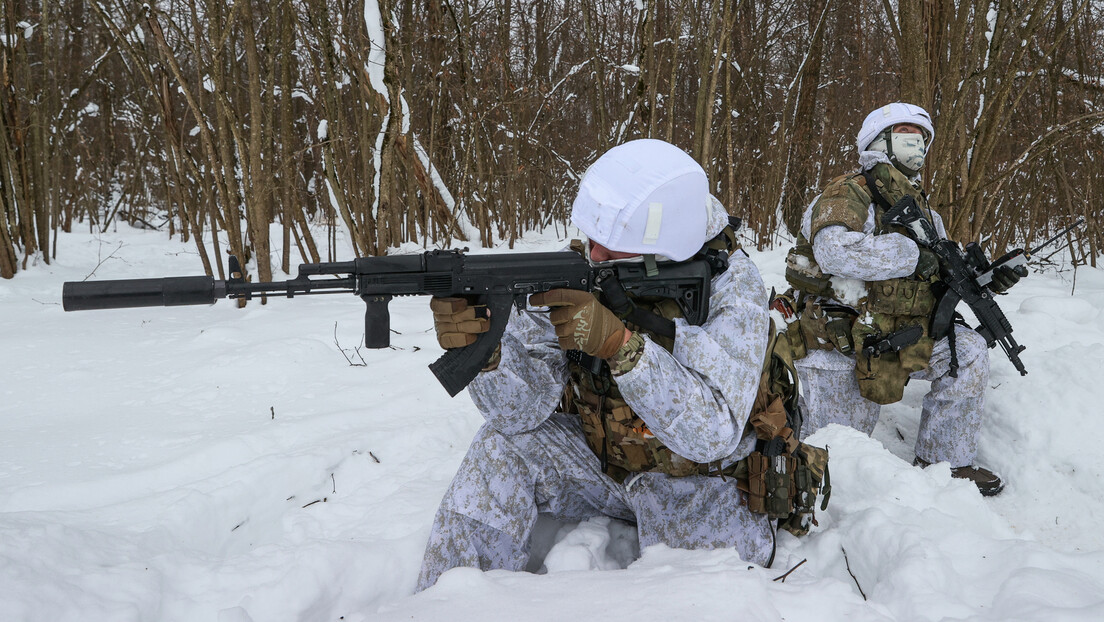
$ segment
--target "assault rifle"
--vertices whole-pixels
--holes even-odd
[[[980,323],[975,330],[986,339],[987,345],[991,348],[998,343],[1021,376],[1027,372],[1019,356],[1026,346],[1018,344],[1012,336],[1012,326],[996,302],[989,286],[995,269],[1002,266],[1021,267],[1036,253],[1083,223],[1083,218],[1041,245],[1029,251],[1018,249],[1007,254],[996,262],[990,263],[978,243],[970,243],[962,251],[954,242],[940,237],[931,221],[924,217],[920,207],[912,196],[906,195],[884,214],[883,223],[905,227],[917,243],[930,249],[937,256],[940,265],[942,293],[937,292],[938,302],[932,318],[930,333],[935,340],[950,335],[955,317],[955,309],[960,301],[966,302]],[[956,376],[957,359],[952,348],[951,375]]]
[[[712,277],[728,267],[728,254],[710,249],[685,262],[621,263],[592,266],[583,256],[573,251],[471,255],[462,250],[435,250],[413,255],[366,257],[344,262],[300,264],[297,277],[288,281],[256,283],[243,280],[239,261],[231,255],[229,263],[231,278],[224,280],[198,276],[63,283],[63,308],[67,311],[160,306],[211,304],[221,298],[248,300],[258,296],[294,296],[353,292],[365,302],[365,347],[387,348],[390,338],[388,302],[396,295],[468,296],[490,309],[489,330],[469,346],[449,350],[429,367],[451,396],[456,395],[477,375],[491,357],[504,332],[512,304],[522,311],[528,295],[560,287],[601,293],[612,310],[634,321],[645,312],[636,313],[627,295],[659,297],[675,299],[689,324],[702,325],[707,319]],[[673,324],[651,313],[641,319],[660,323],[656,328],[673,336]]]

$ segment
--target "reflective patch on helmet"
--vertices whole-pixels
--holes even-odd
[[[662,219],[663,205],[658,202],[651,202],[649,205],[648,215],[642,243],[648,245],[655,245],[659,238]]]

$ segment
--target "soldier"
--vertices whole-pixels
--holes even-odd
[[[817,483],[828,454],[798,444],[785,416],[797,404],[783,367],[767,366],[770,390],[760,391],[770,333],[766,294],[757,269],[739,249],[726,211],[709,193],[705,171],[687,154],[665,142],[645,138],[610,149],[587,170],[572,208],[572,222],[590,238],[583,251],[591,263],[640,262],[651,270],[664,263],[720,257],[711,284],[708,319],[699,326],[688,324],[674,299],[635,299],[633,312],[619,318],[604,299],[583,291],[556,289],[529,297],[530,310],[512,315],[495,357],[467,388],[487,422],[479,429],[434,519],[418,583],[419,591],[433,585],[444,571],[457,566],[522,570],[529,560],[530,535],[540,512],[570,522],[602,515],[636,523],[641,547],[660,542],[676,548],[734,547],[746,561],[768,565],[773,556],[773,520],[786,514],[762,496],[762,468],[748,464],[759,440],[747,422],[774,418],[777,433],[788,441],[783,453],[811,456]],[[467,346],[488,328],[484,309],[459,298],[441,298],[431,301],[439,343],[446,348]]]
[[[922,466],[949,461],[954,477],[973,481],[984,496],[998,495],[1004,485],[998,475],[974,464],[989,372],[987,343],[977,332],[956,323],[951,334],[936,341],[928,334],[936,300],[931,286],[940,278],[937,256],[911,239],[904,230],[882,224],[883,213],[905,195],[914,197],[941,236],[947,236],[940,216],[929,207],[918,177],[935,133],[929,114],[915,104],[891,103],[868,114],[857,137],[860,171],[834,179],[804,213],[800,236],[787,258],[787,279],[794,289],[799,320],[790,324],[787,332],[801,377],[806,428],[809,432],[835,422],[872,434],[882,405],[899,401],[909,377],[932,382],[923,403],[914,463]],[[919,337],[913,345],[875,357],[863,353],[864,343],[895,334]],[[1001,294],[1026,275],[1026,269],[998,268],[990,288]]]

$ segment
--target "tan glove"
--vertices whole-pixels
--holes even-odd
[[[561,350],[580,350],[590,355],[605,359],[613,356],[624,343],[627,333],[624,323],[611,311],[600,303],[594,295],[583,291],[567,289],[555,289],[530,296],[529,303],[534,306],[551,307],[550,320],[554,327]]]
[[[446,349],[465,347],[475,342],[479,334],[487,332],[489,325],[486,307],[481,305],[470,305],[466,299],[458,297],[432,297],[430,305],[434,318],[434,326],[440,346]]]

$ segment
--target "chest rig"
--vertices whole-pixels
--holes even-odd
[[[720,463],[698,463],[678,455],[662,443],[627,403],[606,363],[576,351],[568,354],[569,382],[565,392],[563,410],[580,416],[587,445],[600,458],[604,473],[621,483],[634,473],[658,472],[677,477],[700,475],[736,478],[736,485],[745,492],[749,509],[779,520],[781,526],[799,535],[805,533],[812,522],[817,492],[823,492],[825,508],[830,490],[827,473],[827,451],[800,443],[797,438],[801,423],[800,411],[797,404],[796,373],[785,340],[776,338],[773,321],[768,332],[771,336],[747,432],[757,435],[756,451],[733,464],[724,466]],[[670,299],[638,299],[633,300],[638,314],[623,319],[630,330],[646,334],[655,343],[669,352],[674,348],[673,320],[683,316],[678,304]],[[738,250],[734,234],[727,228],[725,233],[709,243],[730,253]],[[640,311],[664,321],[659,323],[642,320]],[[656,327],[671,326],[670,333]]]
[[[811,240],[799,235],[798,243],[787,256],[786,280],[798,294],[796,305],[801,311],[799,320],[790,324],[786,333],[795,358],[802,358],[812,349],[835,349],[856,359],[855,373],[863,397],[880,404],[894,403],[901,399],[910,374],[928,367],[934,341],[930,337],[930,321],[937,299],[933,289],[939,277],[923,280],[914,276],[865,282],[863,295],[854,307],[831,303],[844,297],[830,274],[823,273],[814,257]],[[896,200],[909,193],[923,206],[927,205],[926,197],[892,166],[880,164],[867,171],[839,177],[829,184],[813,209],[811,237],[827,226],[841,225],[852,231],[862,231],[868,214],[868,205],[874,204],[874,234],[908,233],[902,228],[882,223],[883,216]],[[894,343],[893,349],[885,352],[878,344]]]

